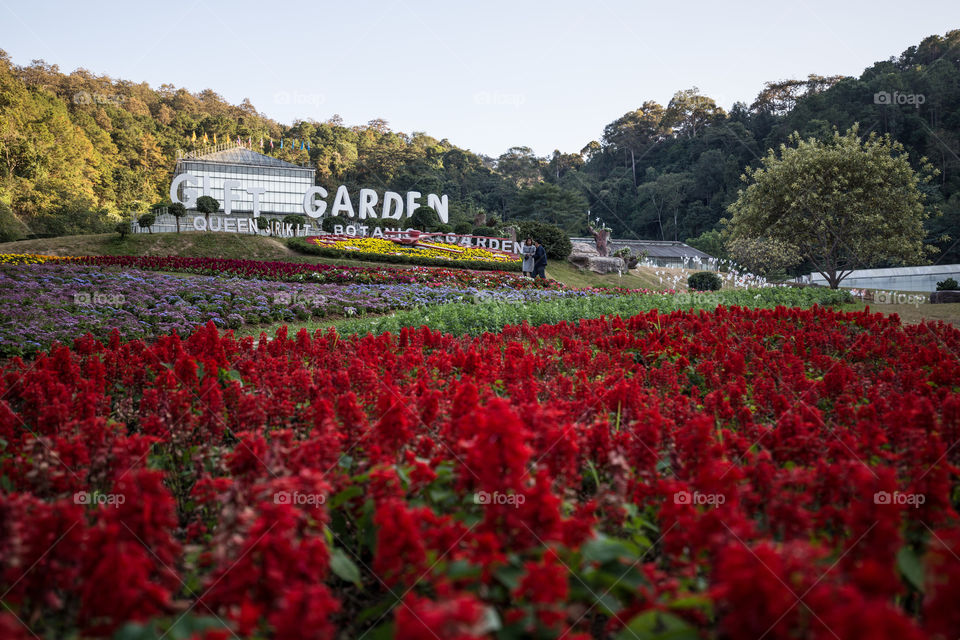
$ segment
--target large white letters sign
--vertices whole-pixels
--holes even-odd
[[[356,207],[347,187],[341,184],[336,190],[330,210],[331,215],[340,215],[347,218],[372,219],[399,219],[412,216],[415,210],[423,206],[421,193],[416,191],[407,192],[403,198],[398,192],[384,191],[382,202],[375,190],[366,188],[360,189]],[[199,177],[189,173],[181,173],[173,179],[169,193],[171,202],[181,203],[188,209],[195,208],[198,195],[210,195],[211,187],[208,176]],[[229,215],[235,210],[240,192],[245,192],[252,196],[253,217],[259,217],[262,197],[266,190],[259,186],[244,187],[240,181],[228,180],[223,183],[224,194],[221,206],[224,214]],[[328,209],[329,194],[324,187],[315,186],[307,189],[302,198],[303,213],[312,218],[321,218]],[[436,210],[442,223],[449,222],[449,199],[447,195],[426,194],[426,205]]]

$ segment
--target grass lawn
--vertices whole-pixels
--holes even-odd
[[[916,324],[925,320],[929,322],[942,321],[960,328],[960,303],[940,304],[933,304],[925,303],[917,305],[907,304],[882,304],[858,302],[841,306],[843,311],[860,311],[869,306],[871,312],[878,312],[887,315],[897,314],[903,323],[910,324]]]
[[[547,277],[554,279],[570,287],[589,287],[606,288],[621,287],[633,289],[639,289],[664,290],[666,286],[660,284],[659,278],[648,269],[643,268],[634,270],[621,276],[617,274],[598,274],[588,271],[582,271],[577,267],[567,262],[549,261],[546,271]]]
[[[364,261],[322,258],[300,254],[288,248],[284,240],[275,238],[222,233],[206,233],[189,231],[180,233],[132,234],[121,240],[116,233],[71,236],[0,243],[0,253],[26,253],[63,256],[104,255],[210,257],[217,258],[328,264],[340,266],[393,267],[402,268],[406,266]]]

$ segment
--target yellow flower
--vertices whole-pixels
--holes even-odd
[[[510,255],[480,248],[468,247],[441,242],[430,239],[421,242],[431,246],[416,246],[399,244],[387,239],[373,237],[338,240],[333,244],[327,239],[321,237],[314,240],[319,246],[327,246],[344,250],[352,250],[373,253],[427,257],[443,259],[453,261],[464,260],[498,262],[519,262],[518,258]]]
[[[36,254],[0,254],[0,264],[42,264],[55,259],[55,257]]]

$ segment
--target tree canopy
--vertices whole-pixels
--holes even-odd
[[[912,167],[901,145],[889,137],[872,134],[866,139],[859,138],[856,126],[843,135],[837,132],[827,141],[793,135],[789,145],[782,145],[778,153],[771,150],[755,168],[748,169],[743,179],[750,184],[729,207],[733,217],[728,226],[734,253],[746,243],[764,241],[767,249],[780,245],[770,256],[783,256],[781,267],[795,261],[792,250],[809,261],[834,289],[852,270],[884,262],[904,264],[922,261],[924,253],[925,194],[918,188],[923,179]],[[920,163],[928,172],[933,169],[921,158]]]

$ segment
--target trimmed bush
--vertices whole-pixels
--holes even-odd
[[[713,272],[702,271],[693,274],[688,277],[687,284],[690,289],[700,291],[713,291],[720,290],[722,285],[722,281],[719,275]]]
[[[456,224],[453,228],[453,232],[457,234],[464,235],[471,235],[473,231],[474,225],[469,222],[461,222]]]
[[[298,229],[304,227],[306,224],[306,220],[304,216],[296,214],[288,215],[283,218],[283,222],[286,224],[291,224]]]
[[[936,289],[938,291],[953,291],[958,290],[960,286],[956,280],[948,277],[948,278],[941,282],[937,282]]]
[[[425,232],[433,230],[442,223],[439,216],[435,210],[431,207],[425,206],[421,206],[414,211],[412,215],[408,220],[407,228],[417,229]]]
[[[496,229],[491,227],[483,226],[478,226],[473,229],[472,235],[488,237],[495,237],[498,235]]]
[[[138,222],[138,226],[142,229],[146,229],[152,234],[152,230],[150,229],[156,220],[156,216],[151,213],[144,213],[139,217]]]
[[[347,219],[340,216],[333,216],[331,217],[327,217],[322,220],[321,229],[326,232],[331,233],[333,232],[336,225],[341,225],[345,227],[349,223]]]
[[[522,220],[517,224],[519,232],[517,236],[520,240],[531,237],[543,244],[546,250],[548,259],[563,261],[572,253],[572,244],[568,236],[561,228],[551,224],[533,220]]]

